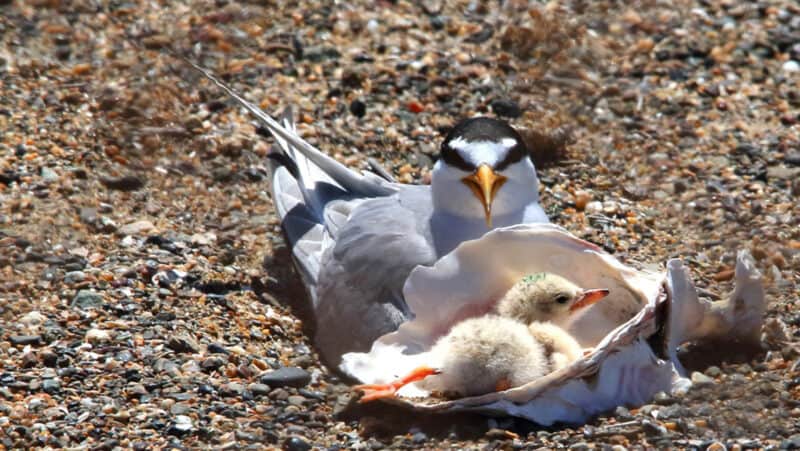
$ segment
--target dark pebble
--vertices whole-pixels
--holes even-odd
[[[350,104],[349,109],[351,113],[355,116],[360,118],[365,116],[366,112],[366,104],[362,101],[358,99],[354,99]]]
[[[311,445],[303,439],[299,437],[291,437],[285,441],[284,446],[285,451],[306,451],[311,449]]]
[[[11,336],[9,340],[12,344],[17,346],[34,345],[41,343],[41,335],[17,335],[15,336]]]
[[[522,115],[522,111],[518,103],[511,100],[505,99],[496,99],[491,102],[490,106],[494,113],[500,116],[512,118],[516,118]]]
[[[308,372],[300,368],[292,367],[286,367],[263,374],[260,378],[260,382],[268,385],[274,388],[279,387],[294,387],[299,388],[305,386],[310,382],[311,376]]]
[[[796,166],[800,166],[800,152],[789,152],[784,158],[784,162],[787,164]]]
[[[668,431],[665,427],[661,425],[645,419],[642,423],[642,429],[644,433],[648,436],[655,437],[667,435]]]
[[[494,33],[494,29],[490,24],[485,24],[481,30],[471,35],[464,40],[469,43],[478,44],[482,43],[486,41],[492,37]]]
[[[193,338],[186,335],[178,335],[170,338],[167,342],[167,347],[178,353],[197,353],[200,351],[200,347],[196,341]]]
[[[56,353],[49,350],[45,350],[40,354],[40,358],[44,366],[48,367],[53,368],[57,366],[58,359],[58,355]]]
[[[214,371],[224,365],[225,362],[226,361],[219,357],[210,357],[202,361],[201,365],[200,365],[204,372],[210,372]]]
[[[60,384],[57,380],[53,379],[45,379],[42,384],[42,389],[44,392],[52,395],[53,394],[60,392],[61,388]]]
[[[207,346],[207,349],[208,353],[215,354],[222,354],[226,355],[230,352],[221,345],[216,343],[212,343]]]
[[[660,392],[655,395],[654,399],[654,403],[662,406],[671,405],[675,403],[677,400],[664,392]]]
[[[112,190],[127,191],[135,191],[144,187],[145,183],[143,179],[133,175],[125,175],[127,176],[115,177],[101,177],[100,180],[103,185]]]

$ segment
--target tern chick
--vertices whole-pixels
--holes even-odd
[[[580,309],[591,305],[608,295],[609,289],[593,289],[585,290],[561,276],[551,273],[538,273],[525,276],[510,289],[506,293],[498,302],[495,308],[497,313],[501,316],[512,318],[527,324],[537,321],[543,322],[548,321],[560,326],[564,326],[572,313]]]
[[[583,290],[560,277],[551,274],[525,277],[500,300],[497,310],[502,316],[494,314],[466,320],[455,325],[450,332],[435,343],[430,352],[432,365],[419,367],[403,378],[388,384],[361,385],[355,388],[364,391],[361,403],[392,396],[405,385],[419,380],[422,388],[451,397],[473,396],[503,390],[524,384],[566,366],[582,356],[582,348],[566,331],[552,323],[539,321],[566,320],[569,314],[600,300],[607,294],[608,290]],[[559,302],[566,291],[569,295],[565,302]]]

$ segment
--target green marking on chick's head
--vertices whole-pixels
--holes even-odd
[[[538,282],[542,280],[546,277],[546,273],[541,272],[543,273],[539,273],[527,275],[522,279],[523,281],[524,282],[529,284]]]

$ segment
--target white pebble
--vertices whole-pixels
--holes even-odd
[[[800,63],[794,60],[788,60],[782,65],[782,69],[783,71],[793,73],[800,72]]]

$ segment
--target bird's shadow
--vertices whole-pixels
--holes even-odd
[[[712,366],[721,366],[724,364],[734,364],[751,363],[755,360],[761,360],[766,353],[765,349],[759,343],[735,342],[719,340],[720,341],[705,341],[701,343],[689,343],[681,346],[678,350],[678,358],[688,372],[697,371],[701,372]]]
[[[347,422],[359,421],[361,435],[366,437],[389,438],[399,435],[421,432],[427,437],[440,439],[453,438],[461,440],[473,440],[481,438],[510,439],[515,434],[521,438],[538,431],[556,431],[566,426],[558,424],[547,427],[523,419],[511,417],[491,417],[477,413],[464,412],[450,413],[431,413],[412,411],[405,407],[379,402],[360,404],[352,397],[350,402],[336,413],[336,419]]]
[[[299,274],[295,269],[291,250],[287,245],[280,243],[274,246],[271,254],[265,255],[262,264],[263,269],[268,276],[262,280],[254,278],[252,286],[255,293],[262,300],[276,305],[289,307],[291,313],[301,321],[303,333],[308,337],[313,337],[316,329],[313,307],[311,300]]]

